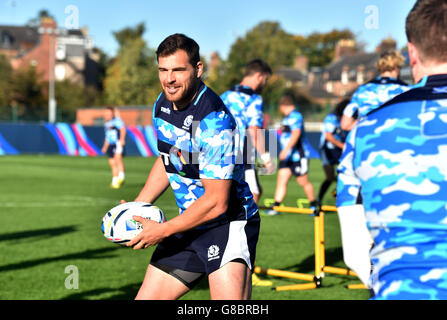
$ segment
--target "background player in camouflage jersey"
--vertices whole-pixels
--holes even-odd
[[[354,208],[360,195],[363,199],[368,228],[374,240],[374,246],[370,253],[373,265],[371,277],[367,281],[374,291],[376,299],[447,299],[447,161],[447,54],[447,0],[419,0],[408,15],[406,25],[410,62],[416,87],[400,95],[367,115],[349,135],[339,169],[339,179],[337,203],[338,209]],[[365,256],[365,248],[359,247],[358,255]],[[354,229],[363,229],[363,225],[350,225]],[[360,214],[353,209],[350,216],[354,217]]]
[[[160,81],[163,91],[154,105],[153,121],[157,134],[158,148],[161,155],[156,161],[142,190],[135,200],[152,203],[170,186],[173,190],[180,215],[162,224],[136,217],[134,218],[143,224],[143,232],[129,243],[135,250],[158,244],[147,270],[146,275],[136,299],[177,299],[195,286],[204,275],[208,277],[211,299],[249,299],[251,295],[251,272],[254,262],[260,224],[259,213],[248,186],[243,179],[243,165],[235,163],[239,151],[236,146],[237,137],[236,122],[219,97],[202,82],[203,65],[200,60],[199,47],[194,40],[181,34],[174,34],[165,39],[157,49]]]
[[[124,123],[117,114],[115,109],[111,107],[107,107],[104,112],[104,117],[106,121],[104,125],[105,129],[105,139],[102,151],[103,153],[108,155],[109,159],[109,163],[112,173],[112,177],[111,188],[117,189],[121,186],[125,179],[123,159],[122,158],[125,144],[126,130]]]
[[[297,183],[303,188],[305,194],[309,201],[312,208],[316,209],[317,203],[315,200],[314,189],[308,177],[309,166],[308,164],[309,152],[307,144],[308,144],[304,127],[304,121],[300,112],[296,110],[293,98],[285,94],[279,101],[279,108],[284,117],[281,124],[279,139],[279,146],[280,150],[279,159],[279,168],[277,177],[277,181],[274,199],[275,201],[274,206],[279,206],[286,196],[287,192],[287,185],[292,175],[296,178]],[[271,210],[266,214],[272,215],[276,215],[277,211]]]
[[[225,92],[221,96],[223,101],[236,120],[239,132],[239,148],[241,151],[239,162],[244,164],[244,177],[250,188],[255,202],[258,203],[262,193],[262,187],[259,182],[255,161],[257,153],[260,157],[262,163],[270,172],[274,171],[270,155],[265,148],[265,137],[262,133],[264,117],[263,108],[263,100],[261,94],[272,72],[270,67],[264,60],[256,59],[249,62],[245,68],[245,74],[240,84]],[[253,272],[252,279],[253,286],[270,286],[274,283],[268,280],[262,280]]]
[[[359,118],[363,117],[369,112],[379,107],[384,103],[390,100],[394,97],[410,89],[407,84],[398,79],[404,60],[403,56],[396,50],[391,50],[382,53],[376,65],[376,67],[380,74],[378,77],[360,86],[353,95],[349,104],[345,109],[341,122],[341,128],[346,131],[352,130]]]
[[[242,159],[245,169],[245,180],[249,185],[255,201],[257,204],[262,194],[262,189],[258,180],[255,163],[256,153],[258,153],[263,164],[267,166],[271,166],[271,160],[270,155],[265,148],[265,137],[260,135],[264,120],[263,105],[263,100],[261,94],[272,72],[270,67],[264,60],[256,59],[251,61],[246,65],[244,77],[240,83],[221,95],[223,101],[236,120],[240,134],[240,148],[242,151]]]
[[[323,123],[323,128],[320,140],[320,154],[326,178],[321,184],[317,201],[322,203],[325,194],[332,183],[336,181],[335,167],[339,162],[347,135],[347,132],[341,129],[340,121],[345,108],[349,102],[349,100],[344,100],[337,104],[334,111],[326,116]]]

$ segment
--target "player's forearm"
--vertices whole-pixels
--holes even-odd
[[[169,186],[169,180],[166,174],[164,166],[160,157],[155,161],[155,162],[147,179],[145,185],[135,200],[136,201],[146,202],[153,203],[158,199]]]
[[[301,134],[301,130],[294,130],[293,129],[292,134],[287,145],[284,148],[285,152],[287,152],[293,148],[297,143],[299,140]]]
[[[125,143],[126,133],[126,129],[124,128],[123,127],[120,131],[120,142],[123,146]]]
[[[328,132],[327,132],[325,136],[326,140],[336,146],[341,149],[343,149],[344,145],[344,143],[335,139],[334,135]]]
[[[196,201],[186,210],[180,215],[170,220],[164,224],[166,237],[177,233],[186,231],[207,223],[225,213],[227,209],[227,203],[220,201],[210,194],[205,194]]]
[[[248,127],[248,131],[252,142],[257,152],[262,155],[266,152],[265,145],[265,137],[260,133],[262,133],[262,129],[261,128],[256,126]]]

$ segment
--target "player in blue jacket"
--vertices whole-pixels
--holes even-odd
[[[310,203],[311,207],[316,208],[317,203],[315,199],[314,189],[308,177],[309,168],[308,161],[309,156],[308,143],[304,127],[304,121],[300,112],[296,110],[293,98],[285,94],[279,101],[279,108],[284,117],[281,124],[279,139],[279,147],[280,151],[279,158],[279,168],[277,177],[277,181],[274,199],[275,201],[274,206],[279,206],[287,195],[287,185],[292,175],[296,178],[297,183],[302,187],[306,196]],[[272,210],[268,211],[268,215],[276,215],[277,211]]]
[[[259,212],[248,186],[243,177],[243,165],[236,163],[239,151],[236,142],[239,138],[235,120],[218,95],[206,86],[200,79],[204,67],[200,60],[199,47],[194,40],[181,34],[175,34],[166,38],[158,47],[157,54],[160,81],[163,91],[155,103],[153,113],[153,123],[156,130],[160,155],[151,170],[145,185],[135,200],[154,203],[168,187],[172,188],[180,214],[162,225],[139,217],[134,218],[143,224],[143,232],[128,244],[136,249],[141,249],[158,244],[154,252],[136,299],[177,299],[194,287],[205,275],[208,279],[211,299],[249,299],[251,295],[251,278],[260,226]]]
[[[379,107],[396,96],[410,89],[406,83],[398,79],[404,60],[403,56],[396,50],[392,50],[382,53],[376,64],[376,67],[380,74],[378,77],[358,87],[353,95],[349,104],[345,109],[341,122],[341,128],[346,131],[352,130],[359,118],[363,117],[369,112]]]
[[[104,119],[106,120],[104,124],[105,132],[105,138],[102,150],[103,153],[108,155],[109,163],[112,173],[112,177],[111,188],[118,189],[124,181],[125,177],[123,159],[122,159],[124,151],[126,134],[126,128],[124,122],[119,118],[115,109],[111,107],[106,107],[104,113]]]
[[[408,15],[406,25],[410,62],[416,87],[402,94],[370,113],[360,121],[348,137],[339,168],[339,180],[337,202],[338,210],[350,210],[350,217],[355,218],[359,213],[355,209],[361,198],[365,210],[367,227],[374,241],[372,250],[362,244],[366,236],[351,238],[357,245],[354,254],[363,258],[360,264],[367,265],[370,257],[373,265],[371,273],[359,270],[375,294],[374,299],[400,299],[411,300],[434,299],[447,299],[447,241],[447,54],[447,20],[447,0],[419,0]],[[349,227],[354,230],[363,229],[365,225],[353,223]]]
[[[345,99],[336,105],[334,112],[331,113],[326,116],[323,123],[323,128],[320,140],[320,154],[326,178],[321,184],[318,196],[318,202],[322,203],[325,194],[333,182],[336,182],[335,166],[338,165],[342,152],[346,138],[348,132],[341,129],[340,121],[344,110],[349,101]]]
[[[263,129],[264,116],[263,107],[263,99],[261,94],[268,80],[272,73],[270,66],[264,61],[260,59],[255,59],[246,64],[244,77],[240,83],[221,95],[223,101],[235,119],[239,130],[239,148],[241,151],[238,163],[244,163],[244,178],[248,185],[255,201],[257,204],[262,194],[262,188],[259,182],[258,173],[256,166],[256,154],[264,167],[273,173],[274,169],[270,155],[266,150],[265,145]],[[272,281],[260,279],[257,275],[253,273],[252,278],[252,282],[253,286],[269,286],[273,285]]]

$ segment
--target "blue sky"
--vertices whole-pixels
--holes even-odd
[[[96,45],[111,56],[115,55],[118,47],[112,33],[128,26],[134,26],[141,22],[146,22],[146,32],[144,36],[150,47],[156,48],[165,37],[173,33],[180,32],[189,35],[199,43],[203,55],[208,56],[213,51],[218,51],[222,57],[226,57],[233,42],[261,21],[267,20],[280,22],[283,29],[290,33],[307,35],[315,31],[325,32],[336,29],[350,28],[366,46],[367,51],[372,51],[383,38],[390,36],[397,40],[399,49],[406,45],[405,30],[405,18],[417,0],[273,0],[248,0],[244,1],[230,0],[223,1],[209,0],[172,0],[166,1],[138,0],[0,0],[0,25],[23,25],[30,19],[36,16],[40,9],[46,9],[56,18],[58,25],[62,26],[73,17],[73,11],[65,12],[72,4],[78,9],[78,22],[80,27],[86,26]]]

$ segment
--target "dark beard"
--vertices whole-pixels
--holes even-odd
[[[192,84],[178,101],[170,101],[180,110],[186,108],[195,97],[199,88],[201,84],[201,80],[195,77],[192,80]]]

